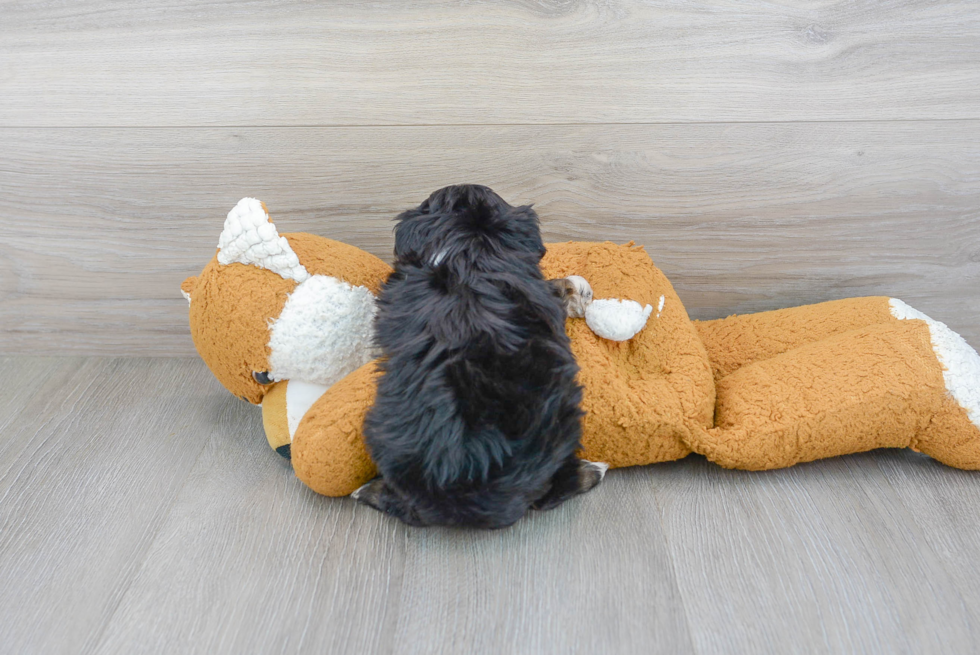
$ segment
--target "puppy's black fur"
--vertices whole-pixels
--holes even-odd
[[[581,439],[581,389],[574,379],[578,370],[564,330],[565,310],[554,286],[543,279],[538,263],[545,252],[536,213],[529,207],[512,207],[487,187],[461,184],[436,191],[423,204],[397,217],[394,270],[379,296],[375,339],[382,352],[377,397],[365,420],[364,438],[382,477],[354,492],[357,499],[414,525],[449,525],[497,528],[515,523],[530,507],[548,509],[597,485],[606,468],[575,458]]]

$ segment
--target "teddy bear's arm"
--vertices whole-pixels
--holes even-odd
[[[980,420],[971,420],[969,410],[976,400],[969,393],[980,381],[980,356],[946,327],[931,320],[901,320],[895,319],[832,336],[747,365],[717,382],[716,427],[691,436],[689,447],[724,467],[754,470],[778,468],[812,460],[885,447],[912,447],[952,466],[973,469],[980,468]]]
[[[364,286],[376,295],[380,292],[381,287],[392,271],[390,266],[377,257],[354,246],[305,233],[286,233],[285,236],[300,260],[312,275],[325,275],[337,278],[354,286]]]
[[[296,476],[314,491],[329,496],[346,496],[378,474],[363,442],[363,424],[366,413],[374,401],[378,373],[374,360],[355,370],[329,388],[310,408],[303,417],[294,434],[291,447],[292,463]]]
[[[695,326],[708,353],[716,382],[751,363],[767,359],[801,346],[852,330],[895,320],[891,314],[888,297],[865,297],[840,300],[752,314],[733,315],[726,318],[708,321],[695,321]]]

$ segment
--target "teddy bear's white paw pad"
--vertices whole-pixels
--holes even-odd
[[[943,323],[933,319],[896,298],[890,298],[890,309],[893,316],[900,320],[918,319],[924,321],[929,329],[933,349],[943,369],[943,376],[947,391],[967,413],[970,420],[976,427],[980,429],[980,354],[961,336]]]
[[[642,330],[653,310],[651,305],[642,306],[637,301],[614,299],[599,299],[594,301],[586,308],[585,315],[587,324],[594,333],[603,338],[615,341],[626,341]]]

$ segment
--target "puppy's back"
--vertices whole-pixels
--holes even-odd
[[[564,309],[537,268],[543,251],[536,216],[530,208],[512,208],[486,188],[456,187],[441,196],[434,195],[417,210],[402,216],[396,232],[396,269],[380,295],[375,337],[384,357],[377,398],[365,424],[365,438],[385,480],[411,503],[421,522],[484,525],[508,524],[523,515],[528,505],[544,491],[558,466],[579,447],[581,391],[574,380],[577,370],[564,330]]]

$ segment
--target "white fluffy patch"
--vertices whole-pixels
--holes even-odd
[[[980,429],[980,355],[960,336],[943,323],[932,319],[898,299],[893,298],[889,301],[892,315],[899,320],[916,319],[923,320],[928,325],[933,349],[944,370],[943,374],[946,388],[950,394],[966,411],[972,423]]]
[[[330,388],[324,385],[306,382],[299,380],[291,380],[286,382],[286,402],[287,424],[290,441],[292,440],[298,426],[303,417],[312,405]]]
[[[593,332],[606,339],[617,341],[625,341],[636,335],[645,325],[653,310],[652,305],[641,306],[637,301],[613,299],[599,299],[593,301],[586,309],[585,314],[586,322]]]
[[[218,244],[218,261],[222,264],[240,263],[254,265],[274,272],[285,278],[301,282],[307,280],[310,275],[291,248],[286,238],[280,236],[259,200],[252,198],[243,198],[228,214]]]
[[[180,289],[182,296],[187,300],[189,307],[191,303],[191,295],[187,292],[182,289]]]
[[[329,276],[315,275],[298,285],[287,300],[282,313],[270,326],[270,378],[274,380],[297,380],[329,386],[373,358],[372,345],[373,319],[376,311],[375,298],[367,288],[348,284]]]
[[[665,296],[661,295],[659,299],[659,301],[657,311],[657,318],[659,318],[663,309],[665,305]]]

